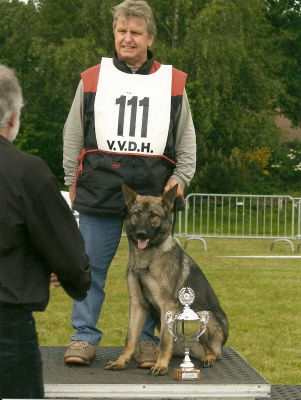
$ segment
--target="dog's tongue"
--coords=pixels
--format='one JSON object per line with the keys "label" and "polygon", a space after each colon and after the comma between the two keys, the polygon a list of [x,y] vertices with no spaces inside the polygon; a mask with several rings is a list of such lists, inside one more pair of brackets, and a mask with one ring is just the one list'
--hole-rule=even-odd
{"label": "dog's tongue", "polygon": [[138,239],[138,248],[141,249],[145,249],[149,241],[149,239],[144,240],[140,239]]}

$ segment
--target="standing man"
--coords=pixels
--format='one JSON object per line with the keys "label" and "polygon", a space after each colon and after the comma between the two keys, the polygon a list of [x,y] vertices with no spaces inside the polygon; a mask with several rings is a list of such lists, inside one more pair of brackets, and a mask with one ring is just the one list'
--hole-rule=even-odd
{"label": "standing man", "polygon": [[32,315],[32,311],[44,311],[49,300],[49,289],[51,272],[55,274],[65,290],[73,299],[80,301],[85,298],[90,284],[90,266],[85,252],[84,243],[73,215],[61,194],[55,178],[42,160],[34,156],[20,152],[11,142],[16,138],[19,127],[22,98],[21,88],[12,70],[0,64],[0,398],[44,398],[42,365],[34,319]]}
{"label": "standing man", "polygon": [[[121,237],[123,220],[126,210],[121,188],[121,180],[139,194],[158,196],[178,183],[178,197],[183,197],[183,190],[189,183],[195,171],[196,152],[195,133],[185,89],[186,74],[167,65],[162,65],[155,60],[149,49],[157,32],[152,11],[145,1],[126,0],[113,9],[113,30],[115,41],[115,50],[113,59],[103,57],[101,63],[83,72],[64,130],[64,160],[65,182],[70,188],[73,208],[79,212],[79,226],[84,238],[92,269],[92,285],[86,300],[81,303],[73,302],[72,325],[76,331],[65,355],[65,363],[89,363],[95,358],[96,348],[103,334],[96,326],[105,296],[104,289],[108,269],[117,249]],[[149,315],[138,342],[134,356],[138,367],[151,367],[156,363],[158,338],[153,334],[157,322]]]}

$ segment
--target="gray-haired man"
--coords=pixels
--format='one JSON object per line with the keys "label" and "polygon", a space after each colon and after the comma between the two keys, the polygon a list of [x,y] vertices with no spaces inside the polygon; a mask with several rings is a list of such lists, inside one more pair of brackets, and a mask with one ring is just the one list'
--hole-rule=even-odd
{"label": "gray-haired man", "polygon": [[[64,159],[65,183],[69,186],[74,209],[80,213],[79,222],[92,268],[92,284],[87,299],[79,304],[74,302],[72,314],[72,325],[76,331],[71,337],[71,342],[65,356],[65,362],[89,364],[95,357],[96,349],[103,334],[97,325],[105,295],[104,288],[108,269],[117,249],[121,237],[122,225],[126,210],[121,188],[120,180],[139,194],[158,196],[178,183],[178,196],[183,197],[183,190],[189,183],[195,171],[196,152],[195,133],[185,89],[186,74],[167,65],[162,65],[155,60],[149,49],[157,32],[152,10],[145,1],[127,0],[113,8],[113,30],[115,42],[114,58],[103,58],[101,63],[83,72],[64,130]],[[153,334],[157,321],[149,314],[139,339],[134,356],[139,367],[151,367],[156,363],[158,338]]]}

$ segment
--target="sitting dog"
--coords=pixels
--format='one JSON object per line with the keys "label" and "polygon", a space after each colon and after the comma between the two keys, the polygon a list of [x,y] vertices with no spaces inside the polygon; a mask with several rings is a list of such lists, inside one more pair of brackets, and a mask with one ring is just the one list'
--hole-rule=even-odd
{"label": "sitting dog", "polygon": [[141,196],[122,183],[122,188],[128,211],[126,221],[126,228],[130,249],[129,262],[127,268],[127,281],[130,298],[130,315],[129,324],[125,347],[117,361],[111,361],[107,364],[106,369],[117,370],[123,369],[133,354],[137,341],[146,319],[147,313],[150,312],[160,318],[160,342],[157,363],[151,369],[150,373],[154,375],[165,375],[168,371],[169,360],[172,354],[183,354],[183,351],[168,330],[165,320],[166,311],[171,311],[172,315],[183,312],[183,308],[178,299],[179,291],[184,287],[190,287],[194,292],[195,298],[191,308],[201,316],[201,311],[207,311],[209,315],[209,320],[206,331],[193,346],[190,353],[192,357],[200,359],[203,367],[211,367],[215,360],[221,357],[222,347],[226,342],[228,334],[228,325],[227,318],[212,288],[200,268],[181,248],[177,242],[172,236],[172,223],[171,214],[177,191],[177,185],[172,188],[160,197]]}

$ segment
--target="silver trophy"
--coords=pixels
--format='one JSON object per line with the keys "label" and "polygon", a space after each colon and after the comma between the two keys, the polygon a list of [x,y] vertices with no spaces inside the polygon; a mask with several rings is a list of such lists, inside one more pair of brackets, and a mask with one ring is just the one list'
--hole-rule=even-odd
{"label": "silver trophy", "polygon": [[179,301],[184,306],[182,314],[175,314],[174,319],[170,310],[165,315],[165,321],[168,327],[169,334],[172,334],[175,339],[179,341],[184,350],[184,360],[180,365],[180,369],[174,369],[174,375],[175,379],[180,380],[200,380],[200,371],[195,368],[189,356],[190,349],[205,331],[209,320],[209,314],[207,311],[203,311],[200,316],[189,307],[193,302],[195,297],[194,292],[190,287],[183,287],[179,293]]}

